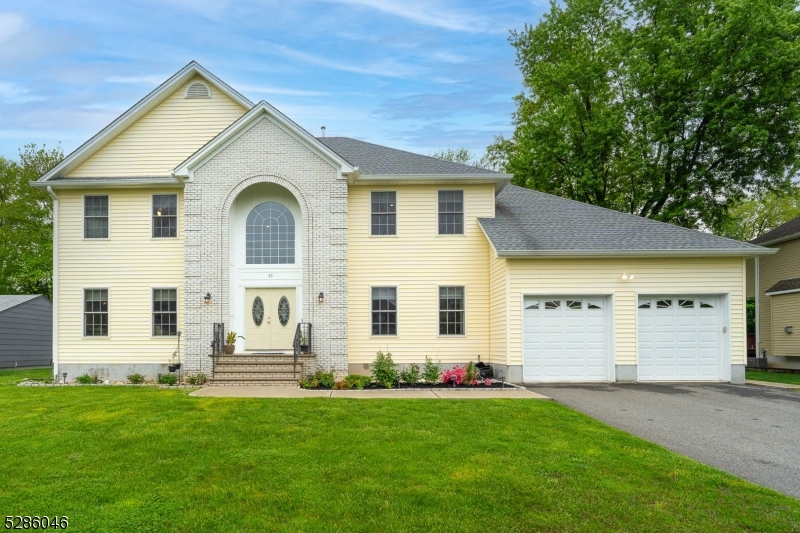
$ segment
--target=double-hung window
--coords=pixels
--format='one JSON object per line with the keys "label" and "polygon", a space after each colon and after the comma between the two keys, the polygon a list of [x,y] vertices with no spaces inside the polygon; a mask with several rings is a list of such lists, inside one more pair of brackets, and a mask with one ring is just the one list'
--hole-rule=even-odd
{"label": "double-hung window", "polygon": [[108,336],[108,289],[84,289],[84,336]]}
{"label": "double-hung window", "polygon": [[177,237],[177,194],[152,195],[152,238],[172,238]]}
{"label": "double-hung window", "polygon": [[396,191],[371,191],[371,235],[397,235],[396,206]]}
{"label": "double-hung window", "polygon": [[459,235],[464,234],[464,191],[460,190],[443,190],[438,192],[438,234],[442,235],[457,234]]}
{"label": "double-hung window", "polygon": [[153,289],[153,310],[152,314],[153,328],[153,336],[172,336],[177,335],[178,322],[177,307],[177,289]]}
{"label": "double-hung window", "polygon": [[108,238],[109,234],[109,200],[107,195],[98,195],[96,196],[84,196],[84,238],[90,239],[95,238]]}
{"label": "double-hung window", "polygon": [[397,335],[397,287],[372,287],[372,317],[371,321],[372,327],[372,335]]}
{"label": "double-hung window", "polygon": [[453,287],[439,287],[439,335],[465,335],[465,298],[463,286],[455,286]]}

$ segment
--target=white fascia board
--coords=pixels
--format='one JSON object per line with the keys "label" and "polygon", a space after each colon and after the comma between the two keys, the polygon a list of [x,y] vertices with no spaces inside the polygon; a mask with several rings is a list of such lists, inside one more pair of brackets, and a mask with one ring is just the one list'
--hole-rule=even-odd
{"label": "white fascia board", "polygon": [[192,61],[127,110],[99,132],[67,156],[57,165],[37,180],[41,182],[62,176],[77,167],[103,146],[172,94],[176,86],[184,83],[193,77],[199,75],[205,78],[232,99],[247,109],[252,108],[254,104],[196,62]]}
{"label": "white fascia board", "polygon": [[486,238],[487,242],[489,243],[491,248],[494,253],[495,260],[496,259],[500,258],[499,252],[492,242],[481,223],[479,219],[477,222],[479,227]]}
{"label": "white fascia board", "polygon": [[168,176],[160,178],[149,178],[135,179],[119,178],[89,179],[73,178],[55,181],[43,182],[41,181],[29,182],[31,186],[42,189],[50,187],[57,190],[64,189],[84,189],[101,188],[105,189],[126,188],[183,188],[183,182],[179,179]]}
{"label": "white fascia board", "polygon": [[339,170],[341,175],[346,175],[355,172],[358,168],[351,165],[267,102],[262,100],[249,111],[193,154],[172,171],[172,175],[177,178],[193,179],[193,172],[255,125],[264,116],[270,118],[278,127],[308,148],[322,156],[330,164]]}
{"label": "white fascia board", "polygon": [[612,250],[535,250],[531,251],[503,250],[498,250],[498,257],[515,258],[551,258],[565,257],[582,258],[605,257],[735,257],[751,257],[774,254],[778,251],[772,249],[756,250],[714,249],[660,250]]}
{"label": "white fascia board", "polygon": [[782,291],[766,292],[765,295],[769,296],[773,296],[787,294],[795,293],[800,292],[800,288],[796,288],[798,289],[791,289]]}

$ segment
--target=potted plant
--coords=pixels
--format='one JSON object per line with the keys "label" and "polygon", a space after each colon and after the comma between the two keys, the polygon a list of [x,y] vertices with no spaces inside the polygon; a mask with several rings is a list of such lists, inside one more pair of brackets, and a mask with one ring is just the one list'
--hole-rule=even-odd
{"label": "potted plant", "polygon": [[300,347],[300,352],[303,353],[309,353],[309,344],[307,339],[304,334],[301,333],[299,341]]}
{"label": "potted plant", "polygon": [[229,331],[226,337],[226,343],[223,347],[223,353],[227,355],[232,355],[235,350],[235,343],[237,339],[241,339],[245,340],[243,336],[239,335],[234,331]]}

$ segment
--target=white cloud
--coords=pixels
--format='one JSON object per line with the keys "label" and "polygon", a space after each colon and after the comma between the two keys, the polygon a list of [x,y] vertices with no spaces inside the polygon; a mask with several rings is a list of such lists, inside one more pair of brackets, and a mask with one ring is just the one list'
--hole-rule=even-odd
{"label": "white cloud", "polygon": [[259,86],[242,84],[232,83],[231,85],[241,93],[269,94],[291,96],[324,96],[330,94],[330,93],[323,91],[306,90],[260,85]]}
{"label": "white cloud", "polygon": [[282,45],[277,46],[273,45],[282,54],[300,61],[330,69],[361,74],[398,78],[415,77],[418,73],[418,69],[389,59],[378,62],[365,63],[359,60],[354,60],[351,62],[343,62],[298,51]]}
{"label": "white cloud", "polygon": [[104,80],[108,83],[121,84],[135,84],[156,85],[160,84],[169,77],[169,75],[165,76],[157,75],[144,75],[140,76],[112,76]]}
{"label": "white cloud", "polygon": [[0,13],[0,44],[10,41],[14,36],[23,32],[29,25],[21,14],[6,12],[4,13]]}
{"label": "white cloud", "polygon": [[5,103],[14,103],[14,104],[46,100],[46,98],[32,94],[31,91],[15,83],[7,82],[0,82],[0,102]]}

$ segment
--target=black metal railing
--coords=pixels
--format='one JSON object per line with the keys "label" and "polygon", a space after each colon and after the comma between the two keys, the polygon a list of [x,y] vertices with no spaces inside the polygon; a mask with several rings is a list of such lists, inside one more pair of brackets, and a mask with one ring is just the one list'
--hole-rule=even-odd
{"label": "black metal railing", "polygon": [[312,323],[301,322],[297,324],[293,345],[294,352],[293,367],[293,373],[296,378],[296,368],[299,355],[302,354],[312,353]]}
{"label": "black metal railing", "polygon": [[213,323],[213,334],[211,346],[212,350],[211,359],[212,357],[212,377],[214,376],[215,368],[220,356],[222,355],[222,349],[224,341],[225,332],[224,323]]}

